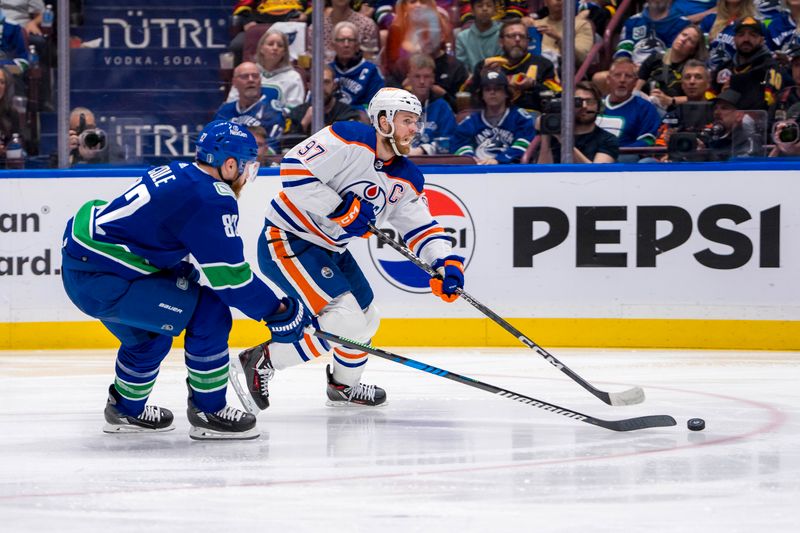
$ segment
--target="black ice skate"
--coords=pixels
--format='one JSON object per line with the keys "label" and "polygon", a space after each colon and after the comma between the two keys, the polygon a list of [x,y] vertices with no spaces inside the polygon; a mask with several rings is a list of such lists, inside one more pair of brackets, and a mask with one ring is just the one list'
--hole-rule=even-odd
{"label": "black ice skate", "polygon": [[327,394],[328,398],[327,405],[336,407],[341,406],[376,406],[385,405],[386,401],[386,395],[385,390],[374,385],[366,385],[359,383],[354,386],[349,386],[338,383],[334,381],[331,367],[329,364],[326,368],[327,382]]}
{"label": "black ice skate", "polygon": [[269,407],[269,398],[268,383],[273,377],[275,372],[270,359],[268,343],[264,343],[239,353],[238,357],[231,359],[231,382],[244,408],[250,413],[254,414]]}
{"label": "black ice skate", "polygon": [[187,416],[191,426],[189,437],[195,440],[248,440],[258,438],[260,433],[256,427],[256,416],[227,405],[220,410],[212,413],[203,412],[193,404],[193,390],[189,388]]}
{"label": "black ice skate", "polygon": [[109,397],[104,412],[104,417],[106,421],[103,431],[107,433],[130,433],[163,432],[174,430],[172,424],[174,417],[170,410],[146,404],[144,411],[136,417],[123,414],[118,409],[119,395],[113,384],[109,388]]}

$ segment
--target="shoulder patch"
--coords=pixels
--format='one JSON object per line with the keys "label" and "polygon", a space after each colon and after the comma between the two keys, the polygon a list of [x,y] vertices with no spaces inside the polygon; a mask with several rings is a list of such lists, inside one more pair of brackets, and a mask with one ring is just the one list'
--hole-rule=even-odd
{"label": "shoulder patch", "polygon": [[228,184],[220,181],[215,181],[213,185],[217,193],[222,196],[229,196],[235,199],[235,195],[234,193]]}
{"label": "shoulder patch", "polygon": [[376,134],[374,129],[371,125],[367,125],[356,121],[342,121],[333,123],[330,127],[333,133],[347,144],[355,144],[364,145],[375,152],[376,148]]}
{"label": "shoulder patch", "polygon": [[405,157],[396,157],[388,167],[384,167],[384,171],[389,178],[402,180],[410,184],[418,195],[422,193],[424,188],[424,176],[417,166]]}

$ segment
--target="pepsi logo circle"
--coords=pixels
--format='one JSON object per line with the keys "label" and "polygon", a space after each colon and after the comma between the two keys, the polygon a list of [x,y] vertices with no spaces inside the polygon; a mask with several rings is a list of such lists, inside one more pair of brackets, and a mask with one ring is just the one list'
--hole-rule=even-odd
{"label": "pepsi logo circle", "polygon": [[[457,195],[441,186],[427,183],[425,187],[425,194],[430,211],[435,220],[444,228],[445,233],[450,239],[454,254],[465,257],[464,266],[468,267],[474,253],[475,241],[475,230],[473,220],[466,206]],[[381,276],[394,286],[407,292],[418,293],[430,293],[429,275],[394,249],[374,237],[368,240],[370,258]],[[407,245],[395,229],[387,225],[379,228],[390,237]]]}

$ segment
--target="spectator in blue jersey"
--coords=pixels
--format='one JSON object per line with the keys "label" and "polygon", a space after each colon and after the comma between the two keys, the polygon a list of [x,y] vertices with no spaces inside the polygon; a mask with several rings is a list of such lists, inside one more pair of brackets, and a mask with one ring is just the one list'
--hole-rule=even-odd
{"label": "spectator in blue jersey", "polygon": [[[361,113],[350,105],[343,102],[338,99],[339,92],[332,67],[325,65],[323,71],[324,115],[323,119],[326,126],[343,121],[364,121]],[[313,107],[310,102],[311,93],[308,101],[292,109],[288,117],[286,133],[291,134],[296,141],[307,137],[311,132]]]}
{"label": "spectator in blue jersey", "polygon": [[53,60],[53,47],[41,26],[45,4],[44,0],[1,0],[0,7],[8,22],[18,25],[24,29],[28,45],[34,45],[41,68],[41,81],[39,85],[39,94],[40,104],[51,108],[50,97],[51,68]]}
{"label": "spectator in blue jersey", "polygon": [[721,64],[731,59],[735,53],[734,38],[736,19],[748,17],[756,17],[757,12],[753,0],[718,0],[716,12],[706,15],[700,23],[700,27],[706,35],[709,49],[709,68],[713,71],[717,70]]}
{"label": "spectator in blue jersey", "polygon": [[675,14],[686,17],[693,23],[698,23],[706,16],[714,12],[716,8],[717,0],[673,0],[671,9]]}
{"label": "spectator in blue jersey", "polygon": [[503,52],[499,40],[500,22],[494,19],[497,11],[495,0],[468,0],[474,21],[471,25],[459,32],[456,37],[456,57],[469,71],[473,70],[478,63],[489,57],[498,56]]}
{"label": "spectator in blue jersey", "polygon": [[777,94],[783,89],[783,79],[790,79],[791,75],[782,69],[765,44],[766,29],[763,23],[754,17],[747,17],[737,21],[735,25],[734,41],[735,53],[732,59],[722,64],[712,75],[712,87],[716,94],[729,87],[739,94],[737,106],[743,110],[767,109],[773,105]]}
{"label": "spectator in blue jersey", "polygon": [[654,105],[646,99],[634,93],[637,77],[637,68],[631,59],[623,57],[615,60],[610,67],[608,78],[609,92],[604,101],[604,110],[597,120],[599,126],[618,137],[620,147],[644,147],[653,145],[661,122],[660,116]]}
{"label": "spectator in blue jersey", "polygon": [[365,108],[376,92],[384,87],[384,80],[376,64],[365,60],[360,50],[360,45],[358,29],[352,22],[342,21],[335,26],[333,32],[333,46],[336,53],[334,61],[330,63],[342,94],[341,99],[343,103],[359,108]]}
{"label": "spectator in blue jersey", "polygon": [[272,154],[280,153],[280,138],[285,126],[285,121],[281,111],[280,103],[275,98],[278,92],[271,88],[262,89],[260,81],[261,76],[257,65],[252,62],[243,62],[234,69],[232,85],[237,90],[238,96],[237,101],[224,103],[218,110],[214,118],[218,120],[225,120],[248,127],[253,126],[263,127],[267,136],[267,143]]}
{"label": "spectator in blue jersey", "polygon": [[[796,0],[756,0],[755,5],[758,16],[763,22],[766,30],[765,43],[771,51],[778,51],[785,47],[789,46],[796,35],[796,26],[798,10],[800,10],[800,3]],[[791,10],[791,4],[792,1],[796,4],[794,16]]]}
{"label": "spectator in blue jersey", "polygon": [[5,15],[2,9],[0,9],[0,66],[4,67],[11,73],[17,75],[23,73],[29,67],[28,56],[28,52],[22,27],[7,20]]}
{"label": "spectator in blue jersey", "polygon": [[[580,101],[581,105],[576,107],[574,124],[573,163],[612,163],[616,161],[619,154],[619,146],[618,139],[613,135],[595,124],[600,107],[602,95],[599,90],[590,83],[584,81],[577,84],[575,90],[575,98]],[[560,136],[541,134],[541,143],[539,149],[538,164],[561,163],[561,151]]]}
{"label": "spectator in blue jersey", "polygon": [[[194,164],[176,162],[147,170],[125,193],[110,201],[92,200],[84,204],[67,224],[62,244],[62,280],[67,297],[83,312],[99,320],[121,342],[104,414],[107,433],[153,433],[174,429],[172,411],[146,403],[174,337],[184,331],[184,353],[187,370],[189,435],[194,439],[252,439],[259,436],[254,416],[226,404],[229,367],[228,338],[232,325],[231,306],[258,322],[265,321],[274,342],[290,345],[302,338],[312,319],[306,307],[295,298],[280,299],[254,274],[244,258],[243,244],[239,235],[237,198],[246,182],[254,179],[258,170],[256,142],[251,134],[238,125],[223,121],[212,121],[200,132]],[[189,255],[199,267],[199,271],[186,259]],[[200,283],[201,271],[206,280]]]}
{"label": "spectator in blue jersey", "polygon": [[673,42],[675,38],[690,22],[687,18],[683,17],[671,9],[671,0],[650,0],[642,12],[629,18],[624,24],[614,58],[625,57],[632,59],[635,64],[640,65],[655,50],[664,50]]}
{"label": "spectator in blue jersey", "polygon": [[455,154],[475,156],[478,165],[489,165],[519,163],[535,134],[532,117],[528,112],[510,104],[511,95],[508,80],[504,73],[493,70],[487,70],[481,74],[479,96],[483,104],[483,109],[467,117],[457,126],[454,138]]}
{"label": "spectator in blue jersey", "polygon": [[410,155],[430,155],[440,153],[449,153],[450,149],[449,144],[456,127],[455,115],[445,99],[434,94],[432,88],[435,83],[435,63],[430,56],[423,54],[414,54],[409,59],[409,69],[407,79],[409,83],[408,90],[419,99],[422,105],[422,112],[420,118],[421,125],[417,136],[412,144]]}

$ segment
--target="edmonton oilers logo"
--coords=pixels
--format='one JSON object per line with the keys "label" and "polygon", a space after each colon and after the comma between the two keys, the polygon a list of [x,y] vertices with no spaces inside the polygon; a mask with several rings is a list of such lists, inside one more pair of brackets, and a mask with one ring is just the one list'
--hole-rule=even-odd
{"label": "edmonton oilers logo", "polygon": [[386,202],[386,194],[384,190],[377,185],[370,181],[359,181],[353,183],[341,192],[343,195],[349,192],[352,192],[361,198],[368,201],[374,205],[376,214],[380,213],[385,208]]}
{"label": "edmonton oilers logo", "polygon": [[[473,220],[465,205],[454,193],[440,186],[426,183],[425,192],[431,214],[444,229],[446,234],[450,239],[454,254],[465,258],[465,269],[470,264],[474,252],[475,238],[475,230]],[[389,283],[402,290],[414,293],[430,293],[429,275],[413,263],[407,260],[397,251],[373,237],[368,240],[368,247],[371,259],[378,271]],[[396,240],[401,240],[394,228],[387,226],[379,228],[386,234]]]}

